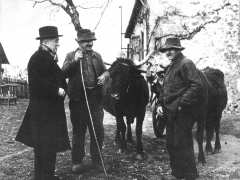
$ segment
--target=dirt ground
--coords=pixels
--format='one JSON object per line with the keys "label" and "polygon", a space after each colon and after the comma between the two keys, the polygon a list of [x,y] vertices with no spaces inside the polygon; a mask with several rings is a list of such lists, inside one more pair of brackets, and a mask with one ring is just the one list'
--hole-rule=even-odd
{"label": "dirt ground", "polygon": [[[135,159],[135,150],[134,145],[129,145],[128,153],[122,154],[117,153],[117,150],[113,142],[115,126],[115,121],[113,117],[107,113],[105,113],[104,123],[105,131],[105,139],[103,151],[104,161],[106,166],[109,179],[116,180],[157,180],[166,179],[171,172],[169,165],[168,155],[165,148],[165,140],[155,138],[152,127],[151,113],[148,109],[144,123],[143,130],[143,140],[145,155],[144,160],[140,161]],[[33,154],[32,149],[19,143],[14,141],[15,136],[20,125],[29,100],[19,100],[16,106],[12,106],[0,105],[0,170],[0,180],[28,180],[33,179]],[[220,153],[206,156],[207,164],[204,166],[198,163],[198,168],[200,176],[198,179],[205,180],[217,180],[240,179],[240,115],[227,115],[225,114],[222,120],[221,127],[221,138],[222,152]],[[89,171],[82,174],[73,174],[71,171],[71,158],[70,151],[59,153],[57,157],[56,172],[63,180],[89,180],[106,179],[106,177],[102,171]],[[69,135],[71,138],[71,124],[69,120],[69,110],[66,104],[66,110],[68,121]],[[87,155],[85,161],[90,161],[88,144],[86,147]],[[89,141],[89,136],[87,136],[87,144]],[[197,147],[195,142],[195,148],[197,152]]]}

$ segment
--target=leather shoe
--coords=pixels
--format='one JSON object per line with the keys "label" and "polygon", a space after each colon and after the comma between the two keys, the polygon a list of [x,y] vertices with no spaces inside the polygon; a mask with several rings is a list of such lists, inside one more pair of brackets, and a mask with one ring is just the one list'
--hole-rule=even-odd
{"label": "leather shoe", "polygon": [[75,173],[80,173],[86,170],[86,168],[84,164],[82,163],[78,163],[80,164],[73,164],[72,168],[72,172]]}
{"label": "leather shoe", "polygon": [[60,178],[56,175],[54,175],[52,179],[53,180],[60,180]]}
{"label": "leather shoe", "polygon": [[96,171],[100,171],[103,170],[102,165],[98,163],[92,163],[92,164],[91,168]]}
{"label": "leather shoe", "polygon": [[163,175],[162,180],[184,180],[181,178],[179,178],[169,175],[165,176],[164,177]]}

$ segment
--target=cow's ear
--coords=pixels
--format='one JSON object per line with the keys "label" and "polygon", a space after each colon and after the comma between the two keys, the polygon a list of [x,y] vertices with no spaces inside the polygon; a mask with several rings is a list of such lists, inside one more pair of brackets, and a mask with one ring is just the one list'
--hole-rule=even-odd
{"label": "cow's ear", "polygon": [[113,63],[108,70],[108,72],[109,72],[111,77],[115,75],[117,72],[119,68],[118,65],[119,63],[116,61],[114,62]]}

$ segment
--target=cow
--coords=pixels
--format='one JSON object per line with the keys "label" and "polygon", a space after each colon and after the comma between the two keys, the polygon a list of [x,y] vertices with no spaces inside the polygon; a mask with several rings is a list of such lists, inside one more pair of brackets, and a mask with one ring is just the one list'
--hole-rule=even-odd
{"label": "cow", "polygon": [[[211,153],[217,153],[221,151],[221,147],[219,134],[221,117],[222,117],[222,113],[225,108],[227,104],[228,99],[226,86],[224,82],[224,73],[218,69],[208,67],[202,70],[208,85],[208,99],[207,112],[207,116],[205,125],[206,133],[206,151],[208,154]],[[215,133],[215,142],[214,151],[211,144],[211,141],[213,137],[214,131]]]}
{"label": "cow", "polygon": [[[117,58],[108,70],[110,74],[111,79],[109,83],[109,87],[106,90],[106,94],[104,98],[104,109],[108,112],[116,117],[116,121],[117,127],[116,129],[115,140],[121,152],[125,152],[127,148],[127,141],[133,141],[132,140],[131,123],[133,123],[136,117],[136,146],[137,158],[142,159],[143,157],[142,132],[142,127],[145,116],[146,111],[146,107],[148,103],[149,97],[149,92],[147,83],[143,76],[142,77],[141,72],[137,69],[132,60],[125,58]],[[127,123],[127,140],[126,139],[126,127],[124,117],[126,117]]]}
{"label": "cow", "polygon": [[[220,140],[219,136],[220,122],[224,108],[226,107],[227,101],[227,93],[226,86],[224,83],[224,76],[223,72],[218,69],[208,67],[200,71],[199,69],[198,71],[203,83],[204,88],[204,92],[202,100],[202,104],[199,108],[199,112],[196,116],[197,128],[197,139],[199,151],[199,155],[198,158],[199,162],[205,163],[205,159],[203,151],[203,140],[204,128],[206,132],[206,145],[205,150],[207,154],[220,152],[221,148]],[[155,81],[153,84],[151,80],[151,88],[159,97],[157,102],[153,110],[153,120],[154,132],[157,137],[163,137],[163,131],[165,127],[166,123],[166,111],[164,111],[164,106],[161,100],[162,85],[159,81]],[[214,132],[216,133],[215,146],[214,151],[211,144],[213,136]],[[158,76],[164,76],[165,70],[158,72]],[[158,110],[160,106],[162,110],[160,113]],[[152,77],[147,79],[152,80]]]}

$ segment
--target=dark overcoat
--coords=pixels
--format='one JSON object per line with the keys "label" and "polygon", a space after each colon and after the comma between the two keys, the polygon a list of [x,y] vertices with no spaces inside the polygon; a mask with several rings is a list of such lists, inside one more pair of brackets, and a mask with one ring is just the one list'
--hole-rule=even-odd
{"label": "dark overcoat", "polygon": [[176,111],[178,107],[179,106],[187,108],[197,108],[198,105],[201,100],[201,96],[203,96],[203,84],[201,79],[199,70],[196,68],[192,61],[188,59],[181,54],[180,54],[177,60],[169,66],[166,72],[163,85],[164,87],[164,103],[167,109],[171,111],[172,112],[176,112]]}
{"label": "dark overcoat", "polygon": [[54,151],[58,152],[70,149],[70,146],[67,128],[65,111],[64,106],[64,98],[58,95],[58,89],[62,88],[66,90],[66,84],[63,72],[59,67],[53,57],[49,51],[45,50],[40,47],[32,56],[28,64],[28,75],[29,85],[30,101],[27,109],[21,126],[17,135],[16,140],[23,143],[28,146],[35,148],[45,145],[50,148]]}
{"label": "dark overcoat", "polygon": [[199,71],[195,66],[192,61],[186,58],[181,54],[177,58],[168,68],[165,75],[163,87],[164,95],[163,99],[164,105],[168,112],[167,129],[167,147],[170,157],[170,163],[172,170],[173,175],[179,178],[191,178],[195,178],[197,175],[197,171],[194,156],[192,132],[193,123],[197,121],[200,116],[199,112],[202,112],[199,107],[203,107],[205,99],[203,98],[204,94],[204,88],[201,76]]}

